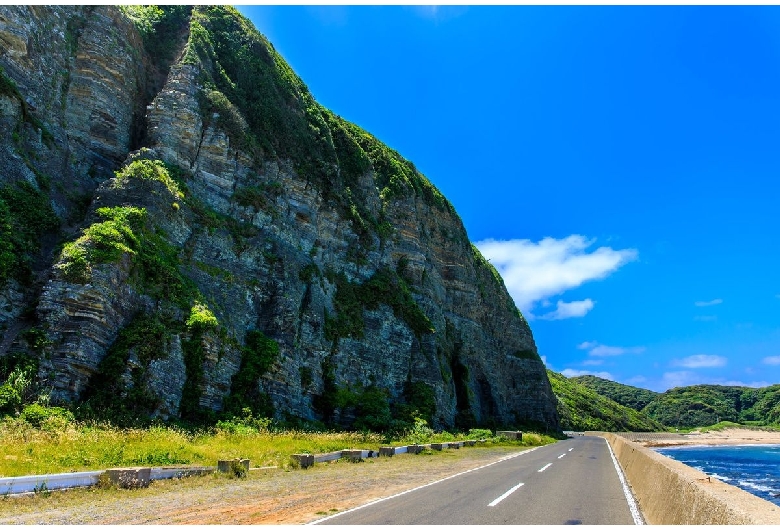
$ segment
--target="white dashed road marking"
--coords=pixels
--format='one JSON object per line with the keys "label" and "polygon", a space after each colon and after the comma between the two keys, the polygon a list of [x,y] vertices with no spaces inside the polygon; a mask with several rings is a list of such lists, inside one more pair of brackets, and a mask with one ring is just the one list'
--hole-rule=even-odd
{"label": "white dashed road marking", "polygon": [[549,463],[545,465],[545,466],[538,470],[539,473],[543,472],[551,466],[552,466],[552,463]]}
{"label": "white dashed road marking", "polygon": [[392,495],[371,501],[367,503],[324,518],[307,523],[307,525],[316,525],[322,522],[333,519],[342,515],[362,509],[390,499],[396,498],[409,493],[420,490],[459,476],[483,469],[516,457],[529,453],[540,448],[538,446],[530,449],[521,451],[502,458],[496,461],[474,468],[451,475],[424,485],[415,487]]}
{"label": "white dashed road marking", "polygon": [[563,454],[559,456],[558,455],[558,459],[562,458],[566,456],[565,452],[564,454]]}
{"label": "white dashed road marking", "polygon": [[513,487],[505,493],[493,501],[489,504],[487,505],[490,507],[494,507],[495,506],[506,498],[513,493],[522,486],[524,485],[523,483],[519,483],[519,484]]}

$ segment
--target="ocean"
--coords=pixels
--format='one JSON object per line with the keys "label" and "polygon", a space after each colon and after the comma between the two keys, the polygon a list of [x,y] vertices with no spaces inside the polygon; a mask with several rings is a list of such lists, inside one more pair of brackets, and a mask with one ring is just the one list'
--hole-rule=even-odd
{"label": "ocean", "polygon": [[660,453],[706,473],[722,481],[740,488],[780,506],[780,445],[744,445],[740,446],[687,446],[654,448]]}

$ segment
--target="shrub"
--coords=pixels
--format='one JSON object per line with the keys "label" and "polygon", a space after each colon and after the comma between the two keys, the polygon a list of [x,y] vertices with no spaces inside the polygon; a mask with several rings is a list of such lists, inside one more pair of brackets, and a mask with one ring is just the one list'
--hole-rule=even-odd
{"label": "shrub", "polygon": [[116,179],[116,184],[121,186],[132,179],[136,179],[161,182],[172,196],[175,199],[183,199],[184,195],[180,189],[179,185],[170,174],[168,166],[163,162],[159,160],[141,159],[136,159],[131,162],[115,173]]}
{"label": "shrub", "polygon": [[186,322],[186,326],[192,331],[203,331],[216,329],[219,325],[219,323],[217,319],[208,307],[208,306],[202,303],[197,303],[192,306],[190,314]]}
{"label": "shrub", "polygon": [[357,398],[355,429],[363,431],[384,432],[388,430],[392,425],[393,419],[390,409],[388,391],[374,386],[370,386],[361,391]]}
{"label": "shrub", "polygon": [[241,364],[237,373],[232,377],[230,395],[224,399],[224,414],[229,417],[248,412],[250,417],[254,414],[264,417],[273,416],[273,406],[269,396],[259,390],[259,378],[268,371],[278,357],[279,347],[277,342],[267,337],[260,330],[250,330],[247,334],[245,340],[246,345],[242,350]]}
{"label": "shrub", "polygon": [[17,390],[8,383],[0,384],[0,415],[13,415],[18,411],[21,405],[21,396]]}
{"label": "shrub", "polygon": [[69,281],[79,283],[86,283],[89,279],[92,266],[96,264],[114,262],[118,260],[124,253],[136,254],[140,247],[140,232],[142,228],[142,224],[146,217],[146,209],[127,206],[117,206],[100,208],[95,211],[104,221],[96,222],[83,230],[83,235],[73,242],[65,244],[60,256],[60,261],[56,267],[61,270],[65,278]]}
{"label": "shrub", "polygon": [[72,423],[75,421],[72,413],[64,408],[58,407],[49,407],[38,403],[34,403],[24,407],[19,418],[37,428],[45,427],[47,424],[51,427],[57,430],[66,424]]}
{"label": "shrub", "polygon": [[472,428],[467,432],[468,437],[472,439],[487,439],[493,437],[493,433],[491,430],[487,429]]}

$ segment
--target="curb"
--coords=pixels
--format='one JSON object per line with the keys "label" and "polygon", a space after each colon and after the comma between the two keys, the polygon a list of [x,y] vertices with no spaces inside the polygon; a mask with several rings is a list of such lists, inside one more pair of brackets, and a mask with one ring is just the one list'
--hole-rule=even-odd
{"label": "curb", "polygon": [[304,469],[319,463],[338,460],[342,458],[346,458],[355,461],[382,456],[392,457],[394,455],[406,453],[415,454],[419,454],[425,449],[430,449],[440,451],[447,448],[452,449],[459,449],[462,447],[474,447],[478,442],[482,442],[485,440],[464,440],[464,441],[421,444],[415,444],[404,446],[382,446],[377,450],[355,449],[347,449],[320,454],[300,453],[291,455],[292,461],[298,464],[298,466]]}

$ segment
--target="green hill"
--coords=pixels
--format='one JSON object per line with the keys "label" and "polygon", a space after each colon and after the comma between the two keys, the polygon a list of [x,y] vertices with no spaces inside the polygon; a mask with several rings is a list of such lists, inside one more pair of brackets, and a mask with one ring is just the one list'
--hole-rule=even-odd
{"label": "green hill", "polygon": [[655,420],[672,427],[698,427],[712,425],[721,421],[767,425],[780,424],[780,385],[758,388],[711,385],[695,385],[671,389],[659,395],[645,407],[644,412]]}
{"label": "green hill", "polygon": [[648,404],[656,398],[659,394],[650,390],[623,384],[591,375],[572,377],[571,380],[593,390],[599,394],[612,400],[619,404],[633,409],[641,412]]}
{"label": "green hill", "polygon": [[621,405],[572,379],[567,378],[561,374],[547,370],[548,376],[554,392],[557,398],[557,408],[562,429],[579,431],[590,430],[617,431],[659,431],[664,430],[664,426],[643,413],[628,407]]}

